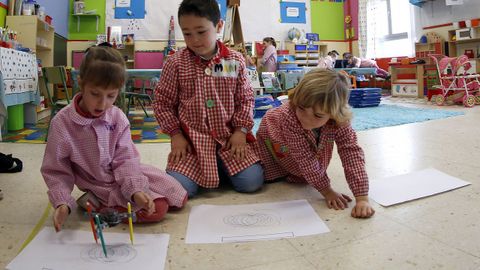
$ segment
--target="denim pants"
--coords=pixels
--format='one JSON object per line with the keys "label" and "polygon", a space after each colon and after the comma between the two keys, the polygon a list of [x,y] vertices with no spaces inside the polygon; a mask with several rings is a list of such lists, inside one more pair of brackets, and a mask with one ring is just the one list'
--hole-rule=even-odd
{"label": "denim pants", "polygon": [[[249,193],[254,192],[261,188],[263,184],[264,180],[263,169],[259,162],[254,164],[233,176],[229,176],[224,165],[222,160],[217,157],[218,170],[221,183],[227,179],[230,181],[235,191],[243,193]],[[173,171],[167,171],[167,173],[173,177],[184,187],[188,194],[189,199],[193,197],[198,194],[199,185],[189,178],[177,172]]]}

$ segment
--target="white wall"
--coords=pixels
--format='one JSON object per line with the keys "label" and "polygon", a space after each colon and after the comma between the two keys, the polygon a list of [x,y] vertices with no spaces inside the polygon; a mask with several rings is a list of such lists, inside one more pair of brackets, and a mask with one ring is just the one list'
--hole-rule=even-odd
{"label": "white wall", "polygon": [[[242,0],[239,8],[244,40],[247,41],[261,40],[267,36],[271,36],[278,40],[285,40],[287,36],[287,31],[293,27],[309,32],[311,31],[310,14],[310,0],[290,0],[297,2],[305,2],[307,7],[306,16],[306,24],[283,24],[279,22],[280,18],[280,1],[276,0]],[[121,25],[124,33],[135,33],[135,40],[164,40],[168,39],[168,28],[170,17],[173,15],[175,19],[176,40],[184,40],[178,25],[177,13],[181,0],[145,0],[145,5],[148,12],[144,20],[120,20],[114,19],[114,6],[115,0],[106,0],[106,26]],[[132,28],[131,24],[140,26]]]}
{"label": "white wall", "polygon": [[447,6],[445,0],[436,0],[424,3],[421,8],[415,8],[415,13],[416,21],[421,28],[431,26],[444,24],[453,22],[479,18],[480,16],[480,0],[463,0],[464,4],[463,5]]}

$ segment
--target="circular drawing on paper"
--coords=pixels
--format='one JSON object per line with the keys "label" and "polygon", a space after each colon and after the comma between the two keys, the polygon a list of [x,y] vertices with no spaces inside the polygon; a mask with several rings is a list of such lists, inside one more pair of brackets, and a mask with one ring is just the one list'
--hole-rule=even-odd
{"label": "circular drawing on paper", "polygon": [[90,246],[82,251],[81,256],[83,260],[91,262],[110,263],[126,263],[136,258],[137,254],[137,251],[127,244],[109,245],[106,246],[107,253],[107,257],[105,257],[102,247],[100,244],[94,246]]}
{"label": "circular drawing on paper", "polygon": [[225,224],[237,227],[247,227],[274,226],[280,224],[281,218],[271,213],[240,213],[224,217],[223,220]]}

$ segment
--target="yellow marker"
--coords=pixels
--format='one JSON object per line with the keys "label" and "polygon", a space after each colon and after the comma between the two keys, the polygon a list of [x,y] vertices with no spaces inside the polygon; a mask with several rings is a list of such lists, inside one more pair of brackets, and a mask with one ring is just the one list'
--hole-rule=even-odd
{"label": "yellow marker", "polygon": [[133,245],[133,231],[132,216],[131,205],[128,201],[127,206],[128,214],[129,228],[131,244]]}

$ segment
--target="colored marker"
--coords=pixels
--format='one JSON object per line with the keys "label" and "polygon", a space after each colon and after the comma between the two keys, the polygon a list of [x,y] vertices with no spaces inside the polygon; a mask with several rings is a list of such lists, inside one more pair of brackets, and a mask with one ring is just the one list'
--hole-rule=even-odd
{"label": "colored marker", "polygon": [[100,238],[102,246],[102,247],[105,257],[107,257],[107,253],[104,239],[102,231],[102,229],[100,221],[98,214],[95,214],[95,221],[97,225],[98,230],[98,234]]}
{"label": "colored marker", "polygon": [[94,222],[91,207],[91,205],[88,201],[87,204],[87,212],[90,219],[90,222],[93,235],[96,243],[98,244],[98,240],[95,229],[95,225]]}
{"label": "colored marker", "polygon": [[133,231],[132,216],[131,205],[129,201],[127,204],[128,216],[129,228],[131,244],[133,245]]}

